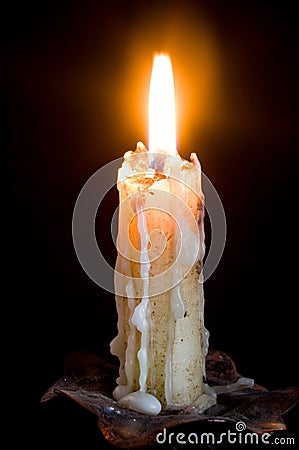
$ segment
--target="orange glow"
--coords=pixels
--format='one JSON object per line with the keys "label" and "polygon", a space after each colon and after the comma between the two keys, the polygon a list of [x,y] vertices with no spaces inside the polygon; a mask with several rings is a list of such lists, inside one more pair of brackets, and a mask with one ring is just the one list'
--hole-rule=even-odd
{"label": "orange glow", "polygon": [[174,82],[171,61],[168,55],[161,53],[155,55],[154,59],[149,92],[149,152],[160,152],[177,155],[176,144],[176,130],[175,107],[175,103]]}
{"label": "orange glow", "polygon": [[[100,88],[101,98],[97,97],[96,107],[99,109],[97,118],[102,114],[101,104],[107,101],[107,112],[112,105],[116,105],[112,112],[112,118],[107,118],[113,123],[117,122],[117,133],[111,133],[111,137],[116,141],[112,148],[123,148],[123,142],[127,143],[124,150],[135,148],[137,138],[149,146],[149,113],[148,109],[150,81],[153,63],[153,52],[164,52],[171,56],[175,84],[176,124],[176,149],[181,157],[188,160],[191,152],[206,151],[211,145],[211,136],[215,140],[225,135],[229,138],[239,132],[243,122],[243,117],[231,114],[231,99],[234,94],[229,87],[230,77],[228,70],[230,66],[229,58],[234,59],[230,54],[226,55],[217,31],[204,9],[200,13],[194,2],[174,2],[174,7],[170,9],[168,3],[160,2],[159,15],[153,7],[137,21],[130,31],[126,52],[118,70],[111,75],[110,69],[106,88]],[[212,152],[206,152],[205,156],[206,164],[215,157]],[[101,143],[99,135],[97,150]],[[221,146],[217,145],[217,150],[221,152]],[[98,76],[95,80],[99,89]]]}

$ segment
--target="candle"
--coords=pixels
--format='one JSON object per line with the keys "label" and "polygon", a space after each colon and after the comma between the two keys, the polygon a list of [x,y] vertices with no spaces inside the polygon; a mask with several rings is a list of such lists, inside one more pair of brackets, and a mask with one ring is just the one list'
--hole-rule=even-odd
{"label": "candle", "polygon": [[117,184],[120,197],[117,249],[118,253],[115,270],[116,304],[118,316],[118,334],[111,344],[111,352],[120,359],[119,376],[113,395],[119,404],[147,414],[157,414],[161,411],[193,404],[203,409],[215,402],[209,395],[204,383],[205,371],[205,359],[208,348],[208,332],[204,326],[204,301],[202,267],[205,248],[204,239],[204,198],[201,185],[201,169],[196,154],[192,153],[189,162],[179,157],[176,147],[174,83],[170,57],[164,54],[157,54],[154,58],[149,97],[149,150],[140,141],[135,151],[125,153],[123,165],[119,170]]}

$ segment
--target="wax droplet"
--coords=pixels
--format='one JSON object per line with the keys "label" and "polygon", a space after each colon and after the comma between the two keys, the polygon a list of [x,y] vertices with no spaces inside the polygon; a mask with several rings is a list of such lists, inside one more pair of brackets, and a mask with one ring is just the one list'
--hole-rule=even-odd
{"label": "wax droplet", "polygon": [[237,384],[244,387],[253,387],[254,385],[254,380],[250,378],[249,378],[242,377],[237,380]]}
{"label": "wax droplet", "polygon": [[209,386],[208,384],[204,383],[203,386],[203,390],[204,394],[209,395],[212,399],[216,400],[217,398],[217,394],[213,388],[214,387]]}
{"label": "wax droplet", "polygon": [[237,380],[237,382],[231,384],[220,386],[213,386],[213,390],[218,394],[240,390],[247,388],[253,387],[254,385],[254,380],[249,378],[242,377]]}
{"label": "wax droplet", "polygon": [[119,385],[113,390],[113,394],[112,394],[115,400],[117,401],[119,400],[128,394],[132,391],[132,388],[130,386],[126,385]]}
{"label": "wax droplet", "polygon": [[118,403],[118,405],[123,407],[128,408],[141,413],[152,415],[156,415],[160,413],[161,409],[161,405],[157,398],[150,394],[141,391],[137,391],[124,396]]}

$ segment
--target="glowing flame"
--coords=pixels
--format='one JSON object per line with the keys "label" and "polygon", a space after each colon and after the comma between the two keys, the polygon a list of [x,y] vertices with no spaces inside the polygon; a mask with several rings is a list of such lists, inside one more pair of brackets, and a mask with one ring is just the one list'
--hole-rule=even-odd
{"label": "glowing flame", "polygon": [[174,79],[171,62],[169,56],[161,53],[155,55],[151,77],[149,93],[149,152],[162,152],[177,155],[176,144],[175,107]]}

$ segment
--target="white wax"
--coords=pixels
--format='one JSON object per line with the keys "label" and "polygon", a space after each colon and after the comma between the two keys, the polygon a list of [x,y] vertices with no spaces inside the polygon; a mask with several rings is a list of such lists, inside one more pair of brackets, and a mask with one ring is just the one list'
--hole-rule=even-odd
{"label": "white wax", "polygon": [[118,254],[116,264],[116,269],[114,279],[116,288],[116,292],[121,292],[123,296],[116,295],[116,306],[118,317],[117,327],[118,331],[117,335],[110,344],[110,350],[112,354],[118,357],[120,362],[119,371],[119,377],[116,384],[123,385],[127,384],[127,377],[125,371],[125,352],[124,345],[125,347],[124,326],[124,299],[126,295],[126,286],[124,283],[123,278],[118,276],[118,273],[124,273],[130,276],[130,266],[125,258],[123,258],[121,254],[128,255],[128,241],[126,233],[127,229],[125,225],[128,220],[125,209],[120,203],[119,210],[119,229],[117,239],[117,248],[121,250]]}
{"label": "white wax", "polygon": [[132,388],[130,386],[126,385],[118,385],[113,391],[113,395],[114,399],[118,401],[119,400],[128,394],[132,392]]}
{"label": "white wax", "polygon": [[[163,405],[170,405],[178,398],[178,393],[185,384],[184,363],[180,369],[180,356],[184,360],[183,352],[175,341],[179,332],[188,334],[188,330],[183,329],[186,306],[182,293],[187,289],[182,290],[182,279],[186,278],[198,260],[202,263],[205,251],[203,221],[203,211],[200,211],[200,221],[197,225],[196,203],[192,193],[193,188],[189,186],[188,164],[179,158],[164,165],[168,176],[154,181],[156,174],[146,158],[138,156],[137,165],[124,164],[117,181],[128,179],[125,185],[121,185],[121,198],[130,199],[129,207],[120,204],[119,218],[117,270],[128,277],[129,281],[120,278],[117,290],[120,295],[116,296],[118,319],[118,336],[111,342],[111,352],[120,358],[120,376],[113,394],[119,405],[147,414],[159,414],[162,405],[153,394],[157,394]],[[167,352],[165,356],[164,377],[148,380],[148,374],[155,377],[154,366],[160,362],[151,360],[156,351],[150,346],[154,343],[149,294],[155,292],[155,263],[150,261],[152,254],[149,250],[150,237],[149,232],[152,228],[152,216],[148,217],[148,227],[146,214],[151,214],[150,208],[159,208],[160,196],[154,197],[155,190],[173,193],[178,200],[170,199],[165,209],[174,215],[177,225],[173,230],[177,235],[172,235],[171,248],[167,246],[167,251],[172,252],[170,260],[176,261],[170,268],[170,281],[174,283],[170,293],[170,309],[165,324],[167,341],[163,350]],[[198,307],[195,312],[199,317],[197,329],[201,331],[192,330],[193,341],[198,338],[198,347],[202,346],[202,353],[198,352],[202,359],[203,375],[205,375],[205,359],[208,349],[209,334],[204,325],[204,299],[200,293]],[[135,242],[140,242],[140,254],[136,257],[137,249],[131,247],[128,226],[134,218],[133,213],[136,212],[138,236],[132,226]],[[147,190],[147,185],[140,183],[132,176],[132,183],[129,178],[142,169],[145,179],[153,178],[151,197],[146,192],[142,195],[142,189]],[[194,186],[194,192],[199,191],[195,172],[192,168],[190,179],[190,186]],[[199,169],[200,178],[200,166],[197,159],[194,155],[191,160]],[[140,265],[140,278],[136,277],[136,262]],[[193,309],[188,307],[187,323]],[[134,263],[131,268],[130,258],[133,252]],[[201,372],[197,384],[201,386]],[[135,380],[139,368],[139,381]],[[201,272],[199,283],[204,280]],[[140,337],[140,347],[136,347]],[[139,367],[135,367],[137,358]],[[186,399],[189,393],[186,387]],[[158,243],[153,237],[153,243]],[[196,292],[202,290],[196,287]],[[196,281],[196,269],[194,275]],[[163,387],[165,396],[163,399]]]}
{"label": "white wax", "polygon": [[146,383],[148,372],[148,343],[149,323],[147,315],[148,311],[149,296],[149,278],[150,262],[148,254],[148,250],[149,236],[147,228],[145,215],[143,210],[143,206],[142,202],[136,201],[136,210],[138,214],[137,218],[138,220],[138,228],[140,235],[140,273],[143,284],[143,294],[142,299],[138,306],[136,307],[131,320],[132,324],[136,326],[141,333],[141,345],[137,355],[139,363],[140,370],[139,383],[140,391],[146,391]]}
{"label": "white wax", "polygon": [[136,301],[134,297],[134,286],[133,281],[134,280],[130,279],[126,287],[126,292],[128,300],[128,304],[130,311],[129,324],[130,328],[129,332],[127,348],[126,347],[125,367],[125,371],[127,379],[127,383],[131,388],[131,392],[133,389],[134,375],[135,367],[134,369],[135,359],[136,335],[136,326],[133,324],[132,319],[135,309],[136,305]]}
{"label": "white wax", "polygon": [[231,392],[248,388],[252,388],[254,385],[254,379],[242,377],[237,380],[237,382],[231,384],[220,386],[213,386],[212,389],[217,393],[215,394],[220,394],[228,392]]}
{"label": "white wax", "polygon": [[159,401],[152,395],[141,391],[137,391],[129,394],[123,397],[118,403],[118,405],[127,408],[129,408],[137,412],[152,415],[156,415],[160,413],[161,409],[161,405]]}

